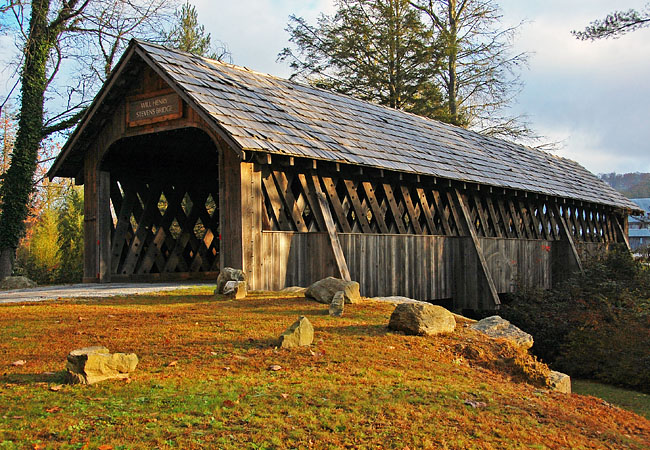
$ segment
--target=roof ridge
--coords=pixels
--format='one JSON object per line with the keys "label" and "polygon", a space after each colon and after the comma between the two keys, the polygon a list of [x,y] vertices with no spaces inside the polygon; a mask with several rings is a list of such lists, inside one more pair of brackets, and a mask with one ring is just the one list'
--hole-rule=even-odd
{"label": "roof ridge", "polygon": [[449,127],[455,132],[459,130],[477,135],[484,139],[495,140],[503,142],[546,155],[562,160],[574,162],[573,160],[553,154],[549,151],[538,149],[525,144],[497,137],[482,134],[474,130],[428,117],[419,115],[411,112],[376,103],[346,94],[312,85],[267,73],[254,70],[244,66],[217,60],[198,55],[192,53],[137,39],[132,39],[140,44],[153,46],[168,51],[203,60],[225,66],[237,70],[277,80],[281,82],[316,90],[332,95],[343,97],[358,102],[401,114],[409,115],[418,119],[433,123],[439,126]]}

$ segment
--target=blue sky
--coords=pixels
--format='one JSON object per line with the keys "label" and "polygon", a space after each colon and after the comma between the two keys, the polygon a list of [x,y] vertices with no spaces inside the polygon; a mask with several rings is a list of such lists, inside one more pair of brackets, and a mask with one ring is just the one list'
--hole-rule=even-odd
{"label": "blue sky", "polygon": [[[555,154],[576,160],[594,173],[611,172],[650,171],[650,44],[650,28],[642,29],[617,39],[592,42],[580,42],[570,35],[570,30],[582,28],[592,20],[602,17],[613,9],[642,8],[649,0],[627,0],[616,2],[609,0],[496,0],[502,9],[505,24],[516,24],[523,20],[528,21],[520,30],[515,50],[531,52],[529,67],[521,73],[526,85],[513,108],[516,113],[527,115],[534,129],[551,141],[559,141],[561,147]],[[334,9],[332,0],[194,0],[200,20],[213,37],[227,43],[231,50],[234,63],[259,71],[286,77],[291,73],[285,64],[275,62],[277,54],[288,43],[285,28],[290,14],[301,15],[313,23],[320,12],[332,13]],[[0,37],[0,58],[6,63],[6,50],[13,47],[10,39]],[[3,97],[11,86],[7,81],[8,70],[0,73],[0,93]]]}

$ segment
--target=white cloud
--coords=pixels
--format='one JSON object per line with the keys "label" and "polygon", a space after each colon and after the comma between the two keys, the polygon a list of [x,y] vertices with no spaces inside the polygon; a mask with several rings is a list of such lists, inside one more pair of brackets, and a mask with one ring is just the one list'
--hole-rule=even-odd
{"label": "white cloud", "polygon": [[288,34],[285,30],[291,14],[304,17],[312,24],[321,12],[328,13],[333,11],[333,2],[329,0],[254,0],[220,1],[200,0],[195,2],[200,20],[213,37],[227,43],[232,53],[234,63],[245,66],[258,71],[286,77],[290,76],[290,71],[286,64],[276,62],[277,54],[288,45]]}

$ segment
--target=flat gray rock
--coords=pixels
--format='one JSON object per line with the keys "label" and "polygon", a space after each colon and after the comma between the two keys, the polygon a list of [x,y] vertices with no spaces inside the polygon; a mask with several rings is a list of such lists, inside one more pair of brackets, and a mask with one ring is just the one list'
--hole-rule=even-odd
{"label": "flat gray rock", "polygon": [[246,281],[228,281],[224,286],[223,291],[223,295],[231,299],[241,299],[246,297],[247,293],[247,285]]}
{"label": "flat gray rock", "polygon": [[23,276],[10,276],[4,278],[0,283],[0,290],[8,290],[35,288],[37,285],[35,282],[28,278]]}
{"label": "flat gray rock", "polygon": [[470,327],[483,333],[492,338],[505,339],[512,343],[515,346],[527,350],[532,347],[534,342],[533,337],[499,316],[496,315],[485,318],[474,324]]}

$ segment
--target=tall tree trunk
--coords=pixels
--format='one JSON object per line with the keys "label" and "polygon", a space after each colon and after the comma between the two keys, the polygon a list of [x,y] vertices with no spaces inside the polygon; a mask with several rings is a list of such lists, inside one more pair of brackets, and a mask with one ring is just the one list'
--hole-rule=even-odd
{"label": "tall tree trunk", "polygon": [[458,48],[457,41],[457,23],[456,0],[448,0],[448,9],[449,33],[447,45],[448,57],[448,77],[449,81],[448,92],[448,104],[450,116],[450,123],[460,125],[458,116],[457,95],[457,73],[456,69]]}
{"label": "tall tree trunk", "polygon": [[52,48],[52,39],[48,25],[48,17],[50,0],[33,0],[31,6],[29,34],[25,47],[25,59],[21,75],[21,104],[17,134],[11,159],[11,164],[5,175],[0,191],[2,202],[2,211],[0,215],[0,274],[11,274],[17,246],[23,233],[28,212],[29,198],[33,188],[33,179],[37,166],[38,152],[42,139],[44,94],[47,86],[46,67],[48,56]]}

